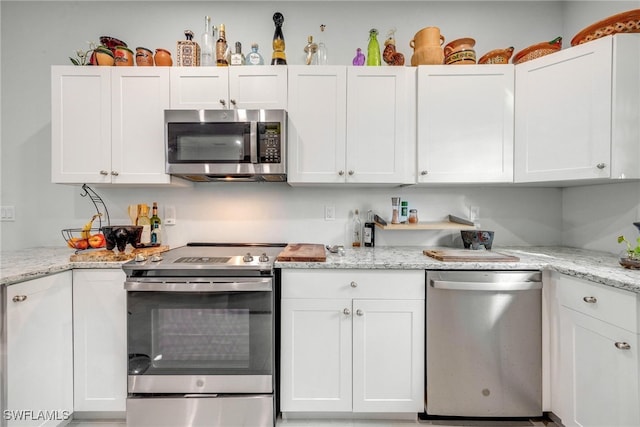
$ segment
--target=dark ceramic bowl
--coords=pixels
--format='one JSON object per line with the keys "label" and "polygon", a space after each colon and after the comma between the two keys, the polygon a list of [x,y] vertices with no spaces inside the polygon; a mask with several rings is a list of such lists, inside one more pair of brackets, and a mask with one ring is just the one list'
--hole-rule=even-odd
{"label": "dark ceramic bowl", "polygon": [[461,235],[463,242],[465,248],[470,249],[479,249],[482,244],[486,250],[490,250],[492,246],[492,242],[494,237],[494,231],[474,230],[461,230]]}
{"label": "dark ceramic bowl", "polygon": [[107,250],[113,250],[116,246],[119,252],[124,252],[127,244],[130,244],[134,247],[139,244],[143,228],[142,226],[122,225],[117,225],[113,226],[103,226],[102,231],[105,236]]}

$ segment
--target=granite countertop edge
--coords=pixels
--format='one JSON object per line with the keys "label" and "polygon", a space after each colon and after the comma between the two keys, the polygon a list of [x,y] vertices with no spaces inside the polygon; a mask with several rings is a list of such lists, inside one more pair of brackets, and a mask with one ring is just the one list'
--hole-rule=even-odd
{"label": "granite countertop edge", "polygon": [[[550,270],[592,282],[640,293],[640,270],[625,269],[619,265],[617,256],[609,253],[557,246],[549,247],[507,247],[493,248],[494,252],[518,256],[521,260],[517,262],[442,262],[424,255],[421,251],[427,247],[413,246],[358,248],[347,248],[344,256],[327,252],[327,262],[276,262],[274,267],[284,269],[353,269],[438,270]],[[124,261],[112,262],[105,261],[75,262],[70,261],[70,256],[73,252],[65,247],[40,247],[0,252],[0,286],[13,284],[73,269],[120,269]]]}

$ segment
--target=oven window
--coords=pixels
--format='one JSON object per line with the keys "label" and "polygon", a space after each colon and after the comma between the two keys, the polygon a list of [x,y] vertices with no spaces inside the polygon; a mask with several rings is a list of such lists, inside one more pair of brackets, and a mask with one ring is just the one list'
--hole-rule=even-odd
{"label": "oven window", "polygon": [[169,123],[167,128],[169,161],[173,163],[247,163],[251,161],[250,134],[250,123]]}
{"label": "oven window", "polygon": [[[128,330],[129,375],[169,375],[192,374],[215,375],[267,375],[272,373],[273,353],[273,309],[272,292],[234,292],[214,293],[192,292],[127,292],[128,312],[127,332]],[[140,364],[146,365],[141,369]]]}

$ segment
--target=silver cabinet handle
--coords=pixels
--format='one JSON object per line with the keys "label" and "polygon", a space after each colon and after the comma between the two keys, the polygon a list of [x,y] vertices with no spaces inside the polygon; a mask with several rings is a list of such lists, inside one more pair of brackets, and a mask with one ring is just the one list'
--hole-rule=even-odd
{"label": "silver cabinet handle", "polygon": [[351,314],[351,313],[350,309],[346,308],[345,307],[343,311],[344,315],[348,315],[347,316]]}
{"label": "silver cabinet handle", "polygon": [[220,99],[219,101],[220,103],[223,107],[226,106],[226,101],[224,99]]}
{"label": "silver cabinet handle", "polygon": [[428,171],[424,170],[420,172],[421,176],[422,174],[423,176],[428,174]]}
{"label": "silver cabinet handle", "polygon": [[348,173],[350,176],[354,175],[354,171],[353,170],[349,170]]}
{"label": "silver cabinet handle", "polygon": [[17,295],[12,298],[12,301],[17,303],[18,302],[22,302],[26,300],[27,298],[27,296],[25,295]]}
{"label": "silver cabinet handle", "polygon": [[615,345],[615,347],[621,350],[629,350],[631,347],[628,343],[624,342],[617,342],[613,345]]}
{"label": "silver cabinet handle", "polygon": [[358,286],[357,282],[353,281],[350,284],[350,285],[352,288],[356,288]]}
{"label": "silver cabinet handle", "polygon": [[106,175],[104,176],[108,175],[108,172],[105,170],[101,170],[100,173],[102,175]]}
{"label": "silver cabinet handle", "polygon": [[606,166],[606,164],[604,163],[598,163],[596,166],[597,168],[601,170],[605,168]]}
{"label": "silver cabinet handle", "polygon": [[111,175],[116,176],[120,175],[118,174],[120,173],[116,171],[112,171],[111,174]]}
{"label": "silver cabinet handle", "polygon": [[340,170],[338,173],[339,176],[344,176],[344,174],[345,174],[343,170]]}
{"label": "silver cabinet handle", "polygon": [[597,303],[597,298],[592,296],[586,296],[588,297],[584,297],[583,300],[585,302],[591,304]]}
{"label": "silver cabinet handle", "polygon": [[236,106],[236,101],[233,99],[231,99],[230,102],[231,105]]}
{"label": "silver cabinet handle", "polygon": [[364,314],[364,313],[361,309],[357,309],[356,311],[356,315],[359,316],[363,316]]}

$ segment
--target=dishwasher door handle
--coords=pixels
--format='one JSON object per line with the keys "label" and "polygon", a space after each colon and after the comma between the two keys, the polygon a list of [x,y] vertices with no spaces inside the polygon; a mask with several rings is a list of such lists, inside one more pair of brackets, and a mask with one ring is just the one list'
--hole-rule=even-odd
{"label": "dishwasher door handle", "polygon": [[542,282],[535,281],[527,282],[473,282],[451,281],[432,280],[431,281],[431,286],[436,289],[449,290],[482,291],[518,291],[542,289]]}

